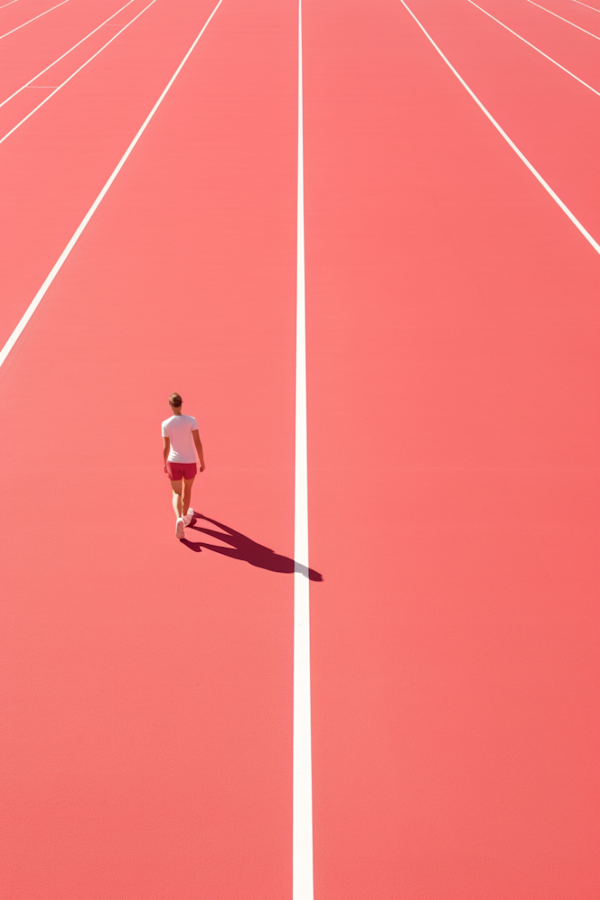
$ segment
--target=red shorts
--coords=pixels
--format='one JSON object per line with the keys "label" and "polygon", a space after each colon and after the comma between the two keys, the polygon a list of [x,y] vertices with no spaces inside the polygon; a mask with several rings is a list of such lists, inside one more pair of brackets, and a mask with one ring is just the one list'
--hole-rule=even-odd
{"label": "red shorts", "polygon": [[197,467],[196,463],[181,463],[173,461],[167,461],[167,471],[170,481],[178,481],[182,479],[191,480],[197,475]]}

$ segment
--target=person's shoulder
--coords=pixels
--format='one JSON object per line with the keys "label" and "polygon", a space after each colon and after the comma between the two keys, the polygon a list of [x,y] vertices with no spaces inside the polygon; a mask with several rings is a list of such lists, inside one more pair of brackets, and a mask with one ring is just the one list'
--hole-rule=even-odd
{"label": "person's shoulder", "polygon": [[197,425],[197,421],[195,417],[190,415],[186,415],[186,419],[191,423],[193,423],[196,425]]}
{"label": "person's shoulder", "polygon": [[161,423],[161,427],[164,428],[168,426],[171,422],[174,417],[172,416],[168,418]]}

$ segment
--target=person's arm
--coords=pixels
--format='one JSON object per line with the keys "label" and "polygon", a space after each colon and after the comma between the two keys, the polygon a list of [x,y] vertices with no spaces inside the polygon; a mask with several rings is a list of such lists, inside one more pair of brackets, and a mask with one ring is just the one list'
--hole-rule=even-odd
{"label": "person's arm", "polygon": [[199,436],[199,432],[197,429],[192,431],[192,434],[200,463],[200,472],[203,472],[205,470],[205,466],[202,443]]}
{"label": "person's arm", "polygon": [[164,471],[167,472],[167,461],[170,450],[170,439],[163,436],[163,453],[164,467]]}

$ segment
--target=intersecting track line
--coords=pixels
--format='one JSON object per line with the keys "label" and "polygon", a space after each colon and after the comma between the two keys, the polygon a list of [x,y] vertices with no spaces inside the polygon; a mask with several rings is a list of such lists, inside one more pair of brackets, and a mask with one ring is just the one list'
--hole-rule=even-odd
{"label": "intersecting track line", "polygon": [[588,35],[600,41],[600,36],[592,33],[559,15],[556,13],[537,3],[532,0],[525,0],[535,6],[558,18],[562,21],[573,26],[574,27]]}
{"label": "intersecting track line", "polygon": [[467,1],[508,31],[533,49],[563,71],[568,74],[584,86],[600,97],[600,92],[592,87],[558,62],[531,43],[480,6],[472,0]]}
{"label": "intersecting track line", "polygon": [[117,38],[125,30],[132,24],[149,8],[158,0],[150,0],[152,1],[132,19],[117,32],[98,50],[66,79],[59,85],[46,97],[0,139],[0,145],[32,116],[36,112],[43,106],[61,89],[69,82],[84,68],[92,61]]}
{"label": "intersecting track line", "polygon": [[0,352],[0,367],[4,364],[6,359],[65,262],[103,199],[138,142],[185,64],[223,1],[219,0],[173,75],[107,181],[45,280],[30,304],[16,327]]}
{"label": "intersecting track line", "polygon": [[307,444],[306,352],[304,202],[302,7],[302,0],[298,2],[298,161],[297,184],[297,270],[296,325],[296,401],[295,424],[295,494],[294,649],[293,742],[293,900],[313,900],[312,754],[311,723],[310,628],[309,578],[305,575],[309,565],[308,529]]}
{"label": "intersecting track line", "polygon": [[136,0],[129,0],[126,4],[110,16],[60,56],[42,70],[35,76],[15,91],[8,97],[4,100],[0,102],[0,108],[35,81],[56,64],[66,57],[70,53],[121,12]]}
{"label": "intersecting track line", "polygon": [[18,26],[10,31],[0,36],[0,40],[19,30],[32,22],[36,20],[69,1],[70,0],[62,0],[62,2],[46,10],[38,15],[27,21]]}
{"label": "intersecting track line", "polygon": [[445,63],[499,133],[556,203],[567,216],[595,251],[600,255],[600,245],[593,237],[559,197],[536,169],[519,149],[467,84],[442,51],[404,0],[399,0]]}

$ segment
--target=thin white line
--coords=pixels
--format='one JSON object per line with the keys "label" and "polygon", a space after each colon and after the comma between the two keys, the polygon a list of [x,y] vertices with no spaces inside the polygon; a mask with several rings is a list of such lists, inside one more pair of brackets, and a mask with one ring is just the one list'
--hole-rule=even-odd
{"label": "thin white line", "polygon": [[128,0],[128,2],[83,38],[36,75],[25,84],[0,103],[1,107],[36,80],[56,64],[63,59],[98,30],[109,22],[113,18],[135,0]]}
{"label": "thin white line", "polygon": [[297,185],[297,255],[296,366],[295,461],[294,632],[293,762],[293,900],[313,900],[312,756],[311,739],[310,615],[308,566],[309,562],[308,528],[307,439],[305,289],[304,192],[302,24],[302,0],[298,2],[298,162]]}
{"label": "thin white line", "polygon": [[470,3],[511,33],[543,56],[563,71],[568,74],[584,86],[600,97],[600,92],[592,87],[573,73],[524,38],[477,4],[472,0],[467,0]]}
{"label": "thin white line", "polygon": [[560,19],[566,23],[569,24],[588,35],[593,37],[598,40],[600,40],[600,36],[594,34],[581,27],[550,10],[531,0],[526,1],[530,3],[552,15]]}
{"label": "thin white line", "polygon": [[574,2],[576,2],[580,5],[582,5],[592,10],[600,13],[600,9],[596,8],[585,3],[581,2],[581,0],[574,0]]}
{"label": "thin white line", "polygon": [[44,105],[61,89],[71,80],[121,34],[125,30],[143,14],[148,8],[154,4],[158,0],[150,0],[152,1],[131,20],[117,32],[97,51],[46,97],[36,106],[21,120],[0,139],[0,145],[23,124],[37,111]]}
{"label": "thin white line", "polygon": [[18,2],[18,0],[10,0],[10,2],[0,6],[0,9],[4,8],[10,5],[12,5],[16,2]]}
{"label": "thin white line", "polygon": [[513,142],[456,70],[404,0],[399,0],[406,9],[434,48],[485,115],[512,149],[527,167],[534,176],[589,243],[596,252],[600,254],[600,245],[590,234],[548,184],[540,174]]}
{"label": "thin white line", "polygon": [[40,288],[0,353],[0,366],[2,365],[62,267],[106,194],[146,129],[159,107],[217,11],[223,0],[218,0],[218,2],[191,46],[140,128],[102,189]]}
{"label": "thin white line", "polygon": [[0,40],[6,37],[36,20],[53,10],[64,4],[70,0],[62,0],[62,2],[53,7],[48,9],[42,13],[25,22],[8,32],[0,36]]}

